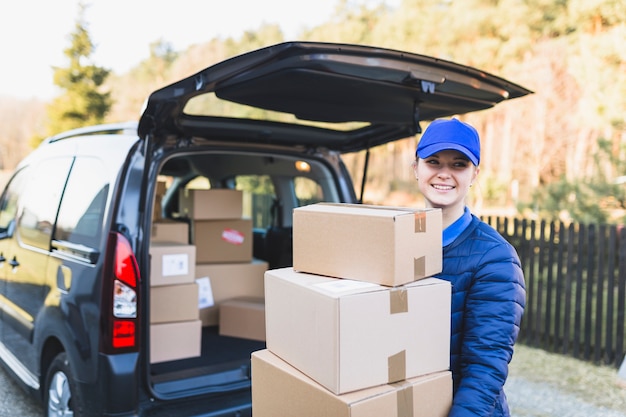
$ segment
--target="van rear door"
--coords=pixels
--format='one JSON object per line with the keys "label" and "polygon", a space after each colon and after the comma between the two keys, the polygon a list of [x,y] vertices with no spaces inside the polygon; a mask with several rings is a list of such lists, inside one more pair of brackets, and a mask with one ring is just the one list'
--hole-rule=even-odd
{"label": "van rear door", "polygon": [[320,146],[344,152],[361,150],[413,135],[421,131],[419,122],[486,109],[506,100],[528,95],[530,91],[507,80],[473,68],[436,58],[400,51],[359,45],[307,42],[289,42],[267,47],[228,59],[151,94],[140,120],[139,133],[142,138],[150,134],[155,142],[173,146],[180,138],[201,137],[218,137],[223,140],[316,147]]}

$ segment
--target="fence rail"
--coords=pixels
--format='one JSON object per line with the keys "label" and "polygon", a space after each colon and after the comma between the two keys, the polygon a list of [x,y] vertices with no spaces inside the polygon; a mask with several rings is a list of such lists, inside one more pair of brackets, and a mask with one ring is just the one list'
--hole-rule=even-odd
{"label": "fence rail", "polygon": [[595,225],[573,224],[498,217],[487,217],[483,219],[498,230],[518,251],[524,271],[527,290],[527,304],[519,336],[520,343],[599,364],[619,367],[625,354],[626,266],[626,227],[614,225]]}

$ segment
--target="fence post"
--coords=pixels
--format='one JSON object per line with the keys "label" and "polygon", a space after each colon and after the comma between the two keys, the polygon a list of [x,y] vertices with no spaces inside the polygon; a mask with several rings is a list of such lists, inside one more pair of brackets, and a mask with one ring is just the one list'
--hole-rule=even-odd
{"label": "fence post", "polygon": [[618,383],[625,388],[626,388],[626,354],[618,371]]}

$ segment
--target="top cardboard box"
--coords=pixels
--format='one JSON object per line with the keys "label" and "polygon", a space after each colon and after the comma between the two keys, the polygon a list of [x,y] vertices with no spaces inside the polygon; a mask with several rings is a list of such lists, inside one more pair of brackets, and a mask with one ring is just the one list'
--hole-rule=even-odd
{"label": "top cardboard box", "polygon": [[401,285],[437,274],[442,271],[442,215],[440,209],[418,209],[350,204],[319,203],[296,208],[293,213],[293,268],[298,271],[369,282],[389,286]]}
{"label": "top cardboard box", "polygon": [[179,194],[179,214],[190,219],[201,220],[232,219],[238,219],[242,217],[243,213],[243,192],[239,190],[227,189],[186,189]]}

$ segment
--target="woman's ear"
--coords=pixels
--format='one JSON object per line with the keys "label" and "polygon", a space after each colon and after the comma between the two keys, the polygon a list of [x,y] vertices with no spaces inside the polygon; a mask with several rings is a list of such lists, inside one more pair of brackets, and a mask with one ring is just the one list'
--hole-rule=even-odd
{"label": "woman's ear", "polygon": [[474,182],[475,182],[478,175],[480,171],[480,168],[477,166],[474,171],[473,176],[471,182],[472,186]]}

